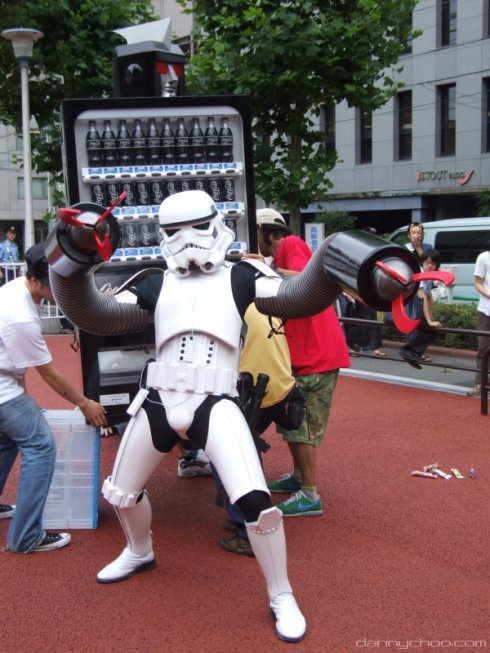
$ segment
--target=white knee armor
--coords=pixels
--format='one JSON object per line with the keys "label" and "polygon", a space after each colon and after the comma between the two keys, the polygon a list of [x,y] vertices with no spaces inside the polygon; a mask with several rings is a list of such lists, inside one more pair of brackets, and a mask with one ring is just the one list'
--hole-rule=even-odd
{"label": "white knee armor", "polygon": [[140,496],[141,492],[125,492],[113,484],[111,475],[104,482],[102,488],[102,494],[107,501],[112,505],[119,508],[130,508],[135,506]]}

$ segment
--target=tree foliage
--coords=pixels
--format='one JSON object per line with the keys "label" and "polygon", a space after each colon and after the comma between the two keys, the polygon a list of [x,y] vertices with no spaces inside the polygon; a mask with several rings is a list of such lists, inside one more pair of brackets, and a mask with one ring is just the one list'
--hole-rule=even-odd
{"label": "tree foliage", "polygon": [[323,223],[325,227],[325,237],[338,232],[356,228],[357,218],[353,215],[344,211],[338,211],[332,210],[330,211],[323,211],[316,214],[313,221],[317,223]]}
{"label": "tree foliage", "polygon": [[256,180],[258,195],[296,216],[329,186],[328,173],[335,164],[335,155],[326,154],[323,145],[325,134],[317,127],[321,104],[331,106],[344,100],[350,105],[372,110],[381,106],[396,92],[398,85],[387,71],[394,69],[406,43],[413,35],[411,14],[417,0],[241,0],[178,0],[181,4],[194,12],[197,29],[194,35],[195,52],[187,71],[187,90],[207,94],[245,94],[251,96],[254,121]]}
{"label": "tree foliage", "polygon": [[476,216],[480,216],[483,217],[490,216],[490,189],[485,189],[480,192],[476,194]]}
{"label": "tree foliage", "polygon": [[[29,65],[29,90],[31,114],[35,119],[39,128],[43,130],[43,136],[32,134],[33,164],[37,169],[59,176],[61,169],[61,157],[59,115],[60,103],[63,98],[93,97],[98,98],[112,95],[113,80],[112,69],[112,59],[115,46],[126,42],[112,30],[154,20],[151,0],[0,0],[0,30],[23,26],[40,30],[44,33],[44,37],[35,43],[32,60]],[[20,71],[10,42],[0,38],[0,55],[2,63],[2,74],[0,78],[0,122],[21,129]]]}

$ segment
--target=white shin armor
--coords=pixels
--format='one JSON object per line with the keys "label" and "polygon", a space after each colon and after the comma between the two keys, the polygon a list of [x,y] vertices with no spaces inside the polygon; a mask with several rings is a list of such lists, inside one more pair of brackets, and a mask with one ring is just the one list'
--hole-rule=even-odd
{"label": "white shin armor", "polygon": [[256,558],[261,568],[266,580],[268,595],[271,600],[281,593],[292,593],[287,573],[286,545],[282,514],[275,506],[261,512],[258,521],[246,523],[249,539]]}

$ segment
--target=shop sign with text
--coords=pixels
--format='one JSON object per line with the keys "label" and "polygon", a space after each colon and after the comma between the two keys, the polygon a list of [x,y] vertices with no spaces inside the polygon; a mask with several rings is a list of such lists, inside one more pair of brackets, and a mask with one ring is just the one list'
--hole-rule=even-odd
{"label": "shop sign with text", "polygon": [[474,172],[473,168],[465,171],[435,170],[416,171],[416,182],[437,181],[443,181],[452,180],[461,186],[467,184]]}

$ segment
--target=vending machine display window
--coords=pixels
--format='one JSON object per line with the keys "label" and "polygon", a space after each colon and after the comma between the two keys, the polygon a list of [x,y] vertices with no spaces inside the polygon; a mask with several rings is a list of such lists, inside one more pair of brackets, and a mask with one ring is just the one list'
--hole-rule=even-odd
{"label": "vending machine display window", "polygon": [[[122,198],[112,213],[120,229],[120,241],[109,262],[102,265],[95,273],[95,282],[102,292],[115,292],[137,272],[155,267],[163,270],[165,263],[160,249],[159,206],[166,197],[181,190],[202,189],[209,194],[223,214],[227,225],[234,233],[234,241],[227,254],[228,261],[238,260],[243,253],[257,250],[250,107],[247,96],[177,96],[173,97],[132,97],[100,99],[65,99],[62,103],[63,158],[67,198],[70,205],[91,202],[105,208]],[[104,337],[82,332],[80,338],[83,383],[86,396],[100,401],[106,408],[110,424],[116,424],[127,420],[127,408],[138,391],[140,375],[147,361],[154,353],[154,324],[149,324],[145,332]]]}
{"label": "vending machine display window", "polygon": [[114,254],[118,261],[137,256],[158,257],[158,209],[165,197],[183,190],[198,189],[207,191],[225,217],[226,223],[233,231],[241,250],[256,251],[255,202],[251,140],[249,100],[246,96],[213,96],[185,97],[113,98],[105,100],[64,100],[62,104],[62,121],[67,190],[70,203],[91,202],[107,207],[124,193],[123,199],[113,212],[121,226],[122,236],[119,249]]}

